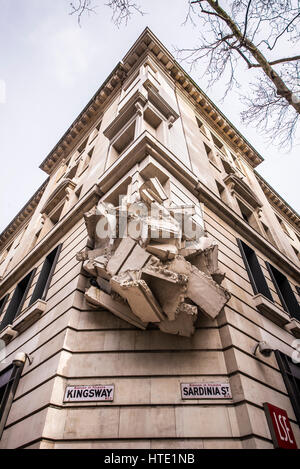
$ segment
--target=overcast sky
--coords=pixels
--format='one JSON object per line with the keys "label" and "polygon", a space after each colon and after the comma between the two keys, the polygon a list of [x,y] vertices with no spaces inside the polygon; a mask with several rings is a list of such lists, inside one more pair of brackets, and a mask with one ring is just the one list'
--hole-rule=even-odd
{"label": "overcast sky", "polygon": [[[80,29],[75,17],[69,15],[71,0],[0,0],[1,13],[0,22],[0,145],[1,150],[0,195],[0,233],[48,176],[38,168],[40,164],[84,107],[118,62],[125,54],[147,25],[170,51],[174,53],[174,47],[188,47],[195,43],[198,31],[190,25],[182,26],[186,13],[186,0],[154,0],[141,2],[148,14],[142,16],[136,15],[118,30],[110,20],[111,12],[103,0],[98,0],[98,14],[83,19]],[[221,83],[218,87],[218,96],[214,90],[208,92],[209,96],[266,160],[257,169],[262,175],[296,211],[300,212],[299,181],[299,147],[295,147],[289,154],[266,143],[254,128],[241,126],[239,114],[242,107],[236,94],[230,94],[222,104],[216,100],[222,91]],[[205,78],[199,69],[191,74],[202,89],[206,89]],[[244,71],[245,82],[249,72]],[[188,67],[182,64],[188,72]]]}

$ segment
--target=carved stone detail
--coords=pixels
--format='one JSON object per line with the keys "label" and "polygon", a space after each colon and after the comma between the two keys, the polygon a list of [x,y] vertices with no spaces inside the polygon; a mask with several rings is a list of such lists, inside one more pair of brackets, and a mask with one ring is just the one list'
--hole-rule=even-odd
{"label": "carved stone detail", "polygon": [[[85,292],[86,300],[95,307],[107,309],[116,315],[142,329],[146,328],[149,322],[157,324],[160,330],[167,333],[190,336],[194,333],[197,314],[203,314],[214,320],[231,296],[220,284],[225,276],[218,268],[218,244],[211,238],[204,236],[201,229],[192,236],[190,231],[186,235],[184,228],[188,222],[195,227],[191,217],[195,214],[195,206],[168,206],[168,197],[156,176],[139,185],[138,194],[133,204],[128,198],[119,208],[102,202],[84,215],[88,236],[88,247],[77,254],[77,259],[83,262],[83,268],[91,277],[91,287]],[[182,224],[180,217],[185,217]]]}

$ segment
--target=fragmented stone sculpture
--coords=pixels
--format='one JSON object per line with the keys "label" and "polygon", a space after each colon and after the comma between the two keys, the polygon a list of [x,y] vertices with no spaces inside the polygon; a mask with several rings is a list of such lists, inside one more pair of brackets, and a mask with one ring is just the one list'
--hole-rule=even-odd
{"label": "fragmented stone sculpture", "polygon": [[145,329],[149,322],[157,324],[158,328],[163,332],[190,337],[194,332],[198,314],[203,314],[210,318],[215,319],[231,296],[221,285],[224,275],[218,268],[218,245],[213,239],[205,236],[192,218],[195,214],[195,206],[176,206],[168,205],[168,197],[157,178],[151,178],[139,186],[139,198],[132,203],[125,196],[118,207],[101,202],[84,216],[89,238],[86,249],[77,254],[77,259],[83,262],[83,269],[91,276],[91,285],[85,292],[86,300],[95,308],[108,310],[120,318],[141,329]]}

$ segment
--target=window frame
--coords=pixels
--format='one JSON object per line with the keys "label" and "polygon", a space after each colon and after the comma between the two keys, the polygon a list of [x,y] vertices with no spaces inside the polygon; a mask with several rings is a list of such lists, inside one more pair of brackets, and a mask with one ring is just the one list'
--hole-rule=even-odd
{"label": "window frame", "polygon": [[8,380],[5,384],[0,387],[5,389],[2,398],[0,401],[0,439],[1,439],[7,420],[13,401],[20,379],[23,369],[24,365],[23,363],[19,365],[12,363],[7,367],[3,369],[0,373],[0,378],[5,373],[11,369],[11,374],[8,379]]}
{"label": "window frame", "polygon": [[[279,350],[275,350],[275,356],[287,390],[294,412],[299,426],[300,428],[300,364],[294,363],[290,357]],[[298,368],[299,377],[293,373],[293,368]],[[299,382],[299,387],[297,384],[297,379]]]}
{"label": "window frame", "polygon": [[[254,250],[243,241],[237,238],[237,242],[244,262],[249,278],[251,284],[253,289],[254,295],[261,294],[274,303],[274,300],[271,293],[261,266],[259,262],[256,254]],[[248,260],[247,254],[245,251],[244,246],[251,251],[251,255],[253,255],[256,257],[253,257],[254,263],[258,269],[259,275],[258,273],[259,278],[256,279]],[[259,285],[256,281],[263,282]]]}
{"label": "window frame", "polygon": [[[300,306],[290,284],[290,283],[285,275],[267,261],[266,260],[266,265],[277,293],[282,304],[284,310],[292,317],[300,320]],[[283,295],[282,291],[274,274],[273,269],[280,274],[284,278],[286,282],[286,286],[288,287],[290,298],[293,300],[291,304],[290,300],[288,305]],[[295,307],[295,310],[292,309]]]}
{"label": "window frame", "polygon": [[[22,310],[23,306],[25,302],[33,279],[37,269],[35,268],[25,276],[22,280],[18,282],[12,296],[5,314],[0,324],[0,331],[4,330],[4,328],[13,323],[14,320],[18,317]],[[20,285],[26,278],[28,276],[28,280],[22,296],[16,308],[17,309],[13,309],[14,302],[16,301],[17,295],[17,290]],[[4,322],[4,327],[3,325]]]}
{"label": "window frame", "polygon": [[[61,252],[62,247],[62,243],[61,243],[47,255],[43,263],[43,266],[40,273],[33,292],[31,298],[29,302],[29,306],[33,304],[36,300],[45,300],[50,286],[54,271],[56,267],[59,256]],[[39,290],[43,281],[43,277],[47,269],[47,259],[52,255],[54,251],[56,251],[49,270],[46,281],[45,280],[44,285],[41,296]]]}

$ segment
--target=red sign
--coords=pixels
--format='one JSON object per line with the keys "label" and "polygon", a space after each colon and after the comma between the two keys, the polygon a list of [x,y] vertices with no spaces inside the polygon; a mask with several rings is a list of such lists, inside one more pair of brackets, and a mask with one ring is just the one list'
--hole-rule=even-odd
{"label": "red sign", "polygon": [[286,411],[273,405],[269,403],[264,403],[264,408],[266,415],[269,427],[275,448],[292,449],[297,449],[297,445],[294,436]]}

